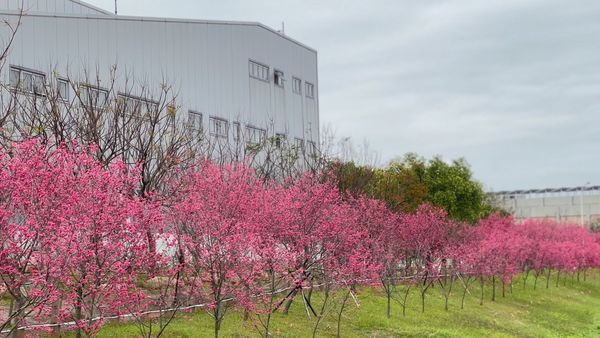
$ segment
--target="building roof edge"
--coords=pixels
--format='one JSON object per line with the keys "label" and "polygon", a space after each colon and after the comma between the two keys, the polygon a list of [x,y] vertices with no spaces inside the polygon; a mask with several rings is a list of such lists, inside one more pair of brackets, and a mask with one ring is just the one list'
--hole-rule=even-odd
{"label": "building roof edge", "polygon": [[[287,40],[313,53],[318,54],[317,50],[268,26],[258,22],[246,21],[207,20],[174,18],[148,17],[137,16],[109,15],[86,15],[59,13],[33,12],[29,12],[25,14],[25,16],[36,17],[50,17],[59,18],[82,19],[107,20],[120,20],[127,21],[150,22],[180,23],[201,24],[230,25],[254,26],[264,29],[269,32]],[[0,10],[0,14],[9,15],[19,15],[19,11],[12,11]],[[77,0],[69,0],[73,2]]]}
{"label": "building roof edge", "polygon": [[92,5],[83,1],[77,0],[67,0],[69,1],[76,4],[93,10],[103,14],[108,15],[114,16],[114,13],[111,12],[103,9],[99,7]]}

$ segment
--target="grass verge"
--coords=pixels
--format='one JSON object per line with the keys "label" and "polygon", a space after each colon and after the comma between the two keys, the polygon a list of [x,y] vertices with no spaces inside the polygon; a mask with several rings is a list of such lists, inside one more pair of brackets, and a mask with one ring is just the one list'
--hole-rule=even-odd
{"label": "grass verge", "polygon": [[[427,294],[425,314],[421,312],[421,299],[416,289],[410,292],[406,316],[402,316],[402,307],[397,303],[392,303],[392,319],[386,319],[386,300],[383,292],[377,289],[365,289],[358,295],[359,305],[351,300],[342,318],[341,335],[345,337],[600,337],[600,281],[597,277],[578,282],[571,279],[562,280],[557,288],[554,278],[547,290],[545,280],[540,279],[537,289],[533,290],[533,282],[531,278],[525,287],[522,280],[516,280],[511,290],[507,288],[505,298],[498,287],[496,301],[491,302],[491,287],[488,283],[484,289],[484,305],[479,305],[479,287],[474,283],[470,294],[466,297],[464,309],[460,309],[461,288],[456,284],[456,291],[451,297],[448,311],[444,311],[444,299],[439,288],[430,289]],[[294,302],[288,315],[276,314],[272,322],[272,331],[274,337],[310,337],[315,317],[309,318],[302,302],[298,300]],[[206,313],[200,311],[190,314],[180,314],[167,329],[165,337],[209,337],[213,335],[212,318]],[[244,322],[242,312],[231,308],[225,318],[221,331],[221,337],[252,337],[259,336],[248,321]],[[140,337],[137,325],[130,323],[111,323],[101,330],[98,337]],[[318,337],[335,337],[337,315],[334,310],[319,326]],[[318,293],[314,301],[318,303]]]}

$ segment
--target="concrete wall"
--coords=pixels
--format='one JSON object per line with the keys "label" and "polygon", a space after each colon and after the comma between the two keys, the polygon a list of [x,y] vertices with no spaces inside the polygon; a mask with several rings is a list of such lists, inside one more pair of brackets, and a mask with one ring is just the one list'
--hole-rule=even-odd
{"label": "concrete wall", "polygon": [[[98,15],[51,14],[31,12],[24,18],[0,79],[5,83],[9,82],[8,68],[12,65],[69,78],[74,81],[85,82],[84,70],[95,80],[96,75],[103,81],[109,81],[111,68],[116,64],[118,84],[124,85],[126,78],[158,92],[164,82],[174,87],[182,113],[193,110],[203,113],[203,125],[207,128],[209,115],[229,120],[231,138],[232,122],[239,122],[259,127],[273,126],[272,132],[287,134],[288,139],[299,138],[319,144],[319,129],[317,52],[258,23],[204,21]],[[254,60],[268,66],[270,71],[269,83],[249,77],[249,60]],[[286,81],[283,89],[273,83],[273,69],[283,70]],[[302,79],[303,91],[301,95],[292,92],[292,76]],[[305,97],[304,86],[307,81],[315,85],[315,98]],[[17,20],[14,12],[0,10],[0,19]],[[56,0],[57,5],[68,0]],[[39,6],[47,0],[37,2]]]}

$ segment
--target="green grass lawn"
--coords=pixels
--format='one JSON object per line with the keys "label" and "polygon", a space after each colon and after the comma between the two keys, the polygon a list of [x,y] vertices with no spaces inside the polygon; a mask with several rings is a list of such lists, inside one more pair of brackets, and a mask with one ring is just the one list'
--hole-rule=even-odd
{"label": "green grass lawn", "polygon": [[[550,288],[546,290],[545,281],[540,278],[537,290],[533,290],[533,279],[529,280],[526,289],[520,280],[513,285],[512,294],[508,290],[504,299],[498,290],[496,302],[491,301],[491,286],[486,286],[484,304],[479,306],[479,287],[473,283],[472,295],[467,296],[464,310],[460,309],[461,288],[451,297],[449,311],[444,311],[444,300],[438,287],[429,290],[426,300],[426,312],[422,314],[419,294],[415,291],[410,294],[406,316],[402,317],[402,310],[399,304],[392,304],[392,318],[388,320],[385,314],[386,302],[383,294],[380,290],[367,289],[358,295],[359,307],[352,299],[344,315],[341,333],[343,337],[600,337],[600,279],[590,278],[585,282],[573,282],[569,279],[565,285],[555,286],[554,276]],[[275,337],[310,337],[315,317],[308,318],[301,299],[293,304],[288,315],[277,314],[273,321],[273,332]],[[182,314],[167,328],[166,337],[209,337],[213,335],[212,317],[203,312],[199,311],[191,314]],[[253,337],[258,335],[243,319],[243,314],[232,309],[226,315],[221,332],[221,337]],[[112,323],[101,330],[99,337],[140,337],[136,325]],[[319,337],[335,337],[337,316],[332,315],[324,319],[318,332]]]}

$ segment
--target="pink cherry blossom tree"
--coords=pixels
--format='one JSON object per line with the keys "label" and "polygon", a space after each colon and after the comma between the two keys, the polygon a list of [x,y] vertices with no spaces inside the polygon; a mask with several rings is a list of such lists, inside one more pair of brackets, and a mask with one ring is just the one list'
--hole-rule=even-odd
{"label": "pink cherry blossom tree", "polygon": [[144,201],[134,196],[138,178],[122,163],[115,163],[105,167],[94,159],[85,148],[78,151],[71,151],[61,147],[52,151],[52,159],[59,161],[65,177],[64,187],[69,190],[69,195],[59,206],[60,218],[56,220],[58,227],[49,235],[59,250],[53,252],[57,260],[63,258],[62,273],[54,282],[56,288],[60,289],[63,306],[60,318],[75,320],[77,328],[77,336],[95,334],[103,321],[94,321],[94,317],[119,314],[127,309],[126,305],[137,292],[136,283],[138,276],[150,263],[147,253],[147,241],[143,240],[143,230],[147,224],[155,223],[152,212]]}
{"label": "pink cherry blossom tree", "polygon": [[137,183],[136,177],[120,162],[105,168],[90,156],[90,149],[73,144],[51,148],[32,140],[14,146],[3,158],[0,189],[3,204],[1,236],[6,250],[2,252],[3,283],[16,300],[17,321],[13,321],[14,326],[24,320],[23,311],[25,304],[38,309],[37,319],[76,320],[77,336],[93,334],[102,322],[92,320],[96,316],[118,313],[135,285],[136,274],[147,264],[146,241],[139,241],[142,222],[152,222],[145,204],[131,197]]}
{"label": "pink cherry blossom tree", "polygon": [[294,288],[296,281],[295,263],[301,254],[295,251],[284,241],[282,234],[288,231],[285,220],[290,219],[295,209],[289,207],[281,196],[285,194],[285,187],[270,181],[265,186],[263,193],[255,196],[257,207],[261,210],[252,214],[253,229],[257,239],[255,251],[262,261],[264,272],[259,281],[260,289],[253,298],[250,306],[246,306],[245,310],[249,317],[252,327],[263,337],[269,337],[273,314],[281,303],[286,300],[286,291]]}
{"label": "pink cherry blossom tree", "polygon": [[61,217],[60,206],[68,194],[65,194],[65,182],[61,163],[50,160],[52,156],[44,146],[34,141],[29,141],[4,150],[0,154],[0,271],[3,287],[12,298],[10,316],[3,320],[0,328],[5,329],[10,325],[14,331],[20,324],[25,324],[25,320],[29,315],[43,306],[56,300],[57,291],[52,284],[52,279],[61,274],[61,263],[64,258],[54,262],[53,252],[60,251],[51,238],[51,234],[57,231],[58,221]]}
{"label": "pink cherry blossom tree", "polygon": [[413,278],[411,282],[419,288],[420,292],[422,313],[425,311],[425,300],[426,294],[429,289],[439,278],[444,277],[444,272],[448,263],[447,248],[452,239],[458,232],[460,228],[458,224],[448,219],[446,213],[441,209],[426,205],[422,205],[414,214],[406,214],[402,219],[402,246],[405,252],[404,256],[406,260],[405,264],[407,268],[412,270]]}
{"label": "pink cherry blossom tree", "polygon": [[405,259],[403,255],[404,251],[401,245],[402,241],[400,237],[402,233],[401,226],[401,215],[393,212],[381,201],[364,198],[359,198],[354,201],[354,206],[357,210],[358,214],[358,219],[357,226],[364,231],[366,237],[364,243],[367,247],[371,261],[371,266],[377,275],[374,279],[378,279],[385,292],[387,304],[386,311],[387,318],[391,318],[391,303],[392,299],[396,299],[397,287],[402,277],[401,268]]}
{"label": "pink cherry blossom tree", "polygon": [[172,207],[171,220],[176,225],[178,234],[181,238],[180,244],[188,257],[184,269],[190,294],[194,296],[197,301],[209,301],[209,312],[214,320],[214,335],[218,338],[220,328],[227,309],[226,302],[234,298],[243,306],[252,307],[252,296],[258,289],[257,281],[264,271],[260,252],[256,252],[260,242],[252,222],[252,214],[260,211],[260,207],[257,203],[258,197],[262,192],[262,185],[250,169],[242,165],[221,167],[208,162],[201,162],[185,171],[181,178],[185,181],[186,189],[182,191],[182,196]]}

